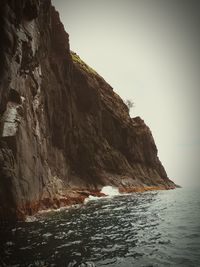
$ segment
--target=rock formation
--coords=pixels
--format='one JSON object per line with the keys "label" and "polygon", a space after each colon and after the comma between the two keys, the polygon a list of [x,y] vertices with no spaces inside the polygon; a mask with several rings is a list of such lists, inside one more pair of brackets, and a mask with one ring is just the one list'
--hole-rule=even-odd
{"label": "rock formation", "polygon": [[8,0],[2,0],[0,7],[0,129],[0,220],[15,219],[21,219],[27,214],[32,214],[41,209],[61,206],[82,201],[89,194],[98,194],[103,185],[113,185],[119,187],[121,191],[130,191],[161,188],[175,188],[174,183],[169,179],[157,155],[157,149],[150,131],[141,118],[130,118],[127,107],[109,84],[98,74],[81,60],[74,52],[70,52],[68,35],[65,31],[57,13],[49,0]]}

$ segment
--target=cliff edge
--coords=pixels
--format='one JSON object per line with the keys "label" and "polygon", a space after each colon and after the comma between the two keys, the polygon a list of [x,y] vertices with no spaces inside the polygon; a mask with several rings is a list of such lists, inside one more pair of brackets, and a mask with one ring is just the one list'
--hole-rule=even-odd
{"label": "cliff edge", "polygon": [[80,59],[76,53],[70,51],[68,35],[65,31],[58,14],[49,0],[30,0],[10,1],[2,0],[0,8],[0,148],[0,220],[14,219],[23,219],[26,214],[32,215],[40,209],[54,208],[83,201],[85,197],[91,194],[98,195],[102,187],[106,185],[113,185],[126,192],[151,189],[166,189],[175,188],[175,184],[169,179],[157,155],[157,149],[150,130],[140,117],[130,118],[127,107],[109,84],[98,74]]}

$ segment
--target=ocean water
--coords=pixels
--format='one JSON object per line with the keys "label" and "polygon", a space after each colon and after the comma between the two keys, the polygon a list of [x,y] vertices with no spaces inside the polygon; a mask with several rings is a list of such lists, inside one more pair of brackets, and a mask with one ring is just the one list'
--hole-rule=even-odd
{"label": "ocean water", "polygon": [[76,206],[57,212],[52,212],[41,214],[34,220],[28,220],[31,222],[18,223],[14,225],[1,224],[0,229],[0,266],[10,266],[21,267],[26,266],[33,267],[37,266],[44,267],[50,266],[69,267],[104,266],[113,267],[117,266],[124,267],[140,266],[147,267],[177,266],[184,267],[196,267],[200,266],[200,193],[198,189],[184,188],[166,191],[156,191],[141,193],[134,193],[129,195],[115,196],[109,198],[93,199],[80,206]]}

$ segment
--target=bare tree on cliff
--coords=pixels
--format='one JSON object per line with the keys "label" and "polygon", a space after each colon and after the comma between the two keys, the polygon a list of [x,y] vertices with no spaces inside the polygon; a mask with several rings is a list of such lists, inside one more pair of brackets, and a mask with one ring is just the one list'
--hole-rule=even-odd
{"label": "bare tree on cliff", "polygon": [[135,106],[133,101],[131,99],[127,99],[126,101],[125,99],[125,103],[127,106],[130,113],[131,108],[133,108]]}

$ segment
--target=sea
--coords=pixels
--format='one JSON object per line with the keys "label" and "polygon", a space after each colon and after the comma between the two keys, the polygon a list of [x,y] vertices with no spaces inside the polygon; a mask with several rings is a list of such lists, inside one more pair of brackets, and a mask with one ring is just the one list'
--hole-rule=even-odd
{"label": "sea", "polygon": [[11,224],[0,223],[0,266],[25,267],[52,267],[56,266],[61,267],[99,267],[103,266],[114,267],[163,267],[167,266],[182,267],[200,267],[200,193],[199,188],[178,188],[173,190],[155,191],[149,191],[142,193],[136,193],[121,195],[116,190],[111,188],[109,196],[102,198],[97,198],[91,197],[85,201],[85,203],[56,211],[43,212],[34,217],[28,217],[26,222],[22,222]]}

